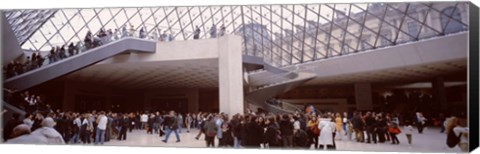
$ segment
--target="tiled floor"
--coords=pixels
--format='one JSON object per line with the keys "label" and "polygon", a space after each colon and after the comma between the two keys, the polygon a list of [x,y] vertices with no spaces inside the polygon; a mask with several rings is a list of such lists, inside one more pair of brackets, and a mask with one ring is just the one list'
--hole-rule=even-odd
{"label": "tiled floor", "polygon": [[[396,152],[439,152],[443,153],[448,152],[460,152],[459,147],[451,148],[446,147],[446,134],[440,133],[438,128],[427,128],[422,134],[414,133],[413,136],[413,143],[411,146],[407,144],[407,137],[403,134],[399,134],[398,136],[400,143],[399,145],[392,145],[390,142],[374,144],[358,143],[354,141],[347,141],[346,137],[342,140],[337,140],[336,142],[338,150],[361,151],[373,151]],[[127,140],[123,141],[114,140],[105,143],[105,145],[126,146],[149,146],[172,147],[205,147],[206,145],[203,136],[198,140],[194,139],[198,132],[199,131],[195,129],[188,133],[184,129],[180,135],[181,141],[182,142],[176,143],[175,135],[172,133],[167,144],[160,141],[165,138],[157,135],[147,134],[146,131],[140,130],[135,130],[131,133],[127,133]],[[214,144],[218,144],[217,139]]]}

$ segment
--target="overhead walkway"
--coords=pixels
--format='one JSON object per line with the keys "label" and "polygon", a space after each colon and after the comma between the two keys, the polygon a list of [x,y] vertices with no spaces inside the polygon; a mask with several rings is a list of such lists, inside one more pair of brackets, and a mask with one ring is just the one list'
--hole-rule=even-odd
{"label": "overhead walkway", "polygon": [[65,75],[69,73],[86,67],[96,63],[113,56],[126,52],[136,52],[155,53],[156,42],[148,40],[135,38],[127,37],[103,45],[89,50],[54,63],[46,65],[36,69],[16,76],[8,79],[4,81],[4,87],[8,87],[15,88],[21,91],[42,83],[56,78]]}

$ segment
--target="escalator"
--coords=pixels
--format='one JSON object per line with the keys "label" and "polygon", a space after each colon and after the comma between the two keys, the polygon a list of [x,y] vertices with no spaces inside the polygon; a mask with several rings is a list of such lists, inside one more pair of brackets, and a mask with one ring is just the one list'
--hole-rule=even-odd
{"label": "escalator", "polygon": [[27,89],[34,86],[78,70],[94,64],[103,60],[122,53],[125,52],[137,52],[154,53],[156,48],[156,42],[148,40],[135,38],[123,38],[95,48],[94,48],[80,54],[69,57],[58,62],[53,63],[10,78],[4,81],[4,87],[15,88],[20,91]]}
{"label": "escalator", "polygon": [[264,62],[263,62],[265,73],[261,76],[253,76],[250,74],[254,74],[259,71],[250,73],[249,80],[249,89],[246,94],[245,100],[251,110],[256,110],[257,108],[261,108],[269,112],[274,113],[294,113],[295,111],[300,109],[293,105],[284,102],[280,103],[283,105],[278,105],[267,103],[267,101],[276,96],[282,94],[291,90],[316,77],[316,75],[312,73],[297,71],[298,70],[289,71],[276,67]]}

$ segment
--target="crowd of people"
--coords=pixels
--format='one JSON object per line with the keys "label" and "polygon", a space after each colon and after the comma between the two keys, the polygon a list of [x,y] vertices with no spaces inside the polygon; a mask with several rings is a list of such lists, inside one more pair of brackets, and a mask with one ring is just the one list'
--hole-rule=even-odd
{"label": "crowd of people", "polygon": [[[419,112],[410,117],[404,115],[401,121],[396,114],[377,112],[369,112],[337,113],[327,112],[321,113],[313,111],[291,114],[255,113],[236,114],[232,116],[224,113],[209,113],[205,112],[181,114],[173,111],[167,112],[150,112],[120,113],[96,111],[82,113],[74,112],[61,112],[57,110],[44,115],[40,112],[26,115],[25,119],[18,119],[18,115],[13,117],[4,127],[4,138],[7,143],[22,143],[53,144],[73,144],[77,143],[90,144],[102,144],[111,140],[127,140],[127,133],[135,129],[146,130],[146,134],[157,134],[163,142],[167,143],[170,136],[173,132],[176,137],[176,142],[181,142],[179,135],[183,129],[189,132],[193,129],[198,129],[197,140],[204,136],[206,147],[288,148],[315,149],[324,149],[331,150],[336,149],[336,141],[341,140],[370,144],[378,144],[382,143],[399,144],[399,134],[403,133],[409,145],[414,144],[414,128],[421,134],[427,119]],[[460,139],[456,145],[463,151],[468,150],[468,130],[466,119],[453,116],[444,120],[445,134],[452,134]],[[35,138],[26,142],[30,138]]]}
{"label": "crowd of people", "polygon": [[[162,34],[158,34],[163,30],[157,28],[153,29],[151,33],[147,35],[146,27],[141,27],[137,34],[135,27],[131,25],[128,31],[126,24],[120,29],[122,30],[116,29],[113,31],[110,29],[106,30],[102,27],[95,35],[90,31],[87,32],[83,41],[73,42],[58,46],[53,46],[49,52],[47,56],[42,56],[41,52],[34,52],[24,60],[13,60],[8,64],[4,66],[3,70],[3,74],[5,78],[10,78],[41,67],[44,65],[46,59],[48,59],[48,64],[54,63],[83,52],[121,38],[128,37],[139,37],[137,38],[156,40],[163,42],[167,42],[174,41],[175,39],[172,33],[167,33],[167,30],[164,30]],[[223,24],[220,28],[218,33],[215,23],[210,28],[208,32],[211,38],[215,38],[218,36],[224,36],[226,32],[226,28]],[[197,25],[193,33],[193,39],[199,39],[201,32],[200,28]]]}

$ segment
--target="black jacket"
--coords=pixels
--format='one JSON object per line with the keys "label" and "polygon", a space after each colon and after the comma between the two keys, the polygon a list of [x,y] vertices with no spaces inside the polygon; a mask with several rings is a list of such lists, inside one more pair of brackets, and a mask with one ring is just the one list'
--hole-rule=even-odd
{"label": "black jacket", "polygon": [[247,123],[246,128],[246,133],[247,137],[246,142],[246,146],[255,147],[260,147],[264,133],[263,128],[255,122],[249,122],[251,123]]}
{"label": "black jacket", "polygon": [[269,147],[280,147],[281,145],[281,141],[279,137],[280,133],[280,131],[275,124],[271,123],[267,128],[267,130],[265,134],[265,143],[268,143]]}
{"label": "black jacket", "polygon": [[293,123],[288,120],[281,120],[280,125],[279,123],[280,127],[281,135],[284,136],[292,136],[293,134],[294,126],[293,128]]}

